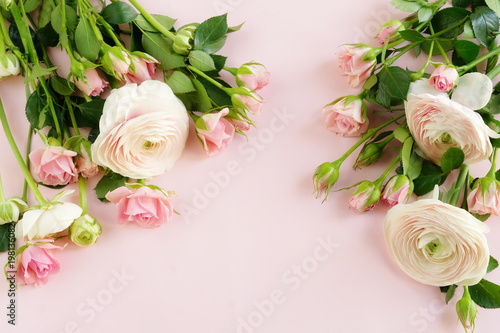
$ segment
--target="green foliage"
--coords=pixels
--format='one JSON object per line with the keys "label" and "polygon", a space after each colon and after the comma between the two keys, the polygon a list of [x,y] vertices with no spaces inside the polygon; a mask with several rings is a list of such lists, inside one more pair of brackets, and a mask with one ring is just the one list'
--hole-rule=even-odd
{"label": "green foliage", "polygon": [[441,168],[443,172],[443,173],[447,173],[452,171],[452,170],[460,168],[464,161],[465,157],[465,156],[464,152],[460,149],[455,147],[451,147],[443,154],[441,162]]}
{"label": "green foliage", "polygon": [[117,1],[112,3],[108,5],[102,10],[101,15],[108,23],[113,24],[123,24],[131,22],[139,15],[132,6],[125,2]]}
{"label": "green foliage", "polygon": [[194,44],[194,49],[202,51],[210,54],[219,51],[223,47],[228,31],[227,18],[227,14],[222,15],[210,18],[199,25],[195,33]]}
{"label": "green foliage", "polygon": [[406,99],[411,81],[410,74],[409,76],[408,72],[401,68],[396,66],[392,66],[390,67],[386,67],[378,73],[378,90],[377,99],[382,105],[387,107],[391,105],[391,98],[403,100]]}
{"label": "green foliage", "polygon": [[12,224],[11,223],[7,223],[7,224],[0,225],[0,252],[4,252],[8,250],[9,249],[10,241],[10,228]]}
{"label": "green foliage", "polygon": [[487,7],[478,7],[474,13],[471,16],[472,27],[476,38],[484,47],[489,47],[495,38],[495,33],[498,32],[499,26],[499,19],[495,12],[491,9]]}
{"label": "green foliage", "polygon": [[[176,20],[167,16],[154,14],[152,16],[161,26],[167,30],[171,30],[175,24]],[[141,30],[151,32],[158,32],[156,28],[151,25],[142,15],[138,15],[133,21]]]}
{"label": "green foliage", "polygon": [[[461,21],[470,15],[469,11],[465,9],[457,7],[450,7],[441,10],[435,14],[431,21],[433,28],[435,33],[437,33],[450,28],[456,25]],[[441,35],[442,38],[452,38],[460,34],[463,30],[463,25],[461,25],[456,28],[449,31]]]}
{"label": "green foliage", "polygon": [[77,51],[84,57],[89,60],[93,62],[97,60],[101,48],[101,44],[93,31],[91,24],[87,18],[81,17],[76,29],[75,34],[75,42]]}
{"label": "green foliage", "polygon": [[487,270],[487,273],[489,273],[498,268],[499,264],[497,260],[494,257],[490,256],[490,259]]}
{"label": "green foliage", "polygon": [[196,68],[200,70],[205,72],[208,71],[212,71],[216,69],[214,61],[210,55],[209,54],[202,51],[196,50],[192,50],[189,54],[188,58],[191,65]]}
{"label": "green foliage", "polygon": [[128,178],[127,178],[115,173],[110,173],[110,174],[103,176],[94,189],[96,193],[98,199],[103,202],[109,202],[105,197],[107,193],[112,191],[122,186],[124,186]]}
{"label": "green foliage", "polygon": [[146,52],[152,56],[160,62],[159,67],[164,70],[168,70],[172,69],[186,66],[184,57],[174,52],[172,45],[173,45],[172,41],[166,38],[158,33],[153,33],[145,31],[142,37],[142,44]]}
{"label": "green foliage", "polygon": [[190,78],[185,74],[181,71],[177,70],[172,73],[172,75],[168,78],[167,83],[173,91],[174,93],[179,94],[191,92],[196,90]]}
{"label": "green foliage", "polygon": [[489,281],[484,279],[482,279],[478,284],[469,287],[469,291],[472,299],[474,300],[476,304],[484,308],[500,308],[500,286]]}
{"label": "green foliage", "polygon": [[422,161],[422,169],[420,174],[414,181],[414,193],[419,196],[421,196],[433,190],[435,186],[440,184],[442,179],[442,173],[441,168],[432,163],[427,161]]}

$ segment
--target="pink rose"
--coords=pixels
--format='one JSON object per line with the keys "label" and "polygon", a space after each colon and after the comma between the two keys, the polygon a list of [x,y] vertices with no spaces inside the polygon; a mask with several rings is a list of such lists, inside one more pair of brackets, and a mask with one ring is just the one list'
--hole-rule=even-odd
{"label": "pink rose", "polygon": [[103,79],[95,68],[89,68],[85,70],[85,79],[78,79],[74,80],[75,85],[87,96],[99,96],[108,85],[108,82]]}
{"label": "pink rose", "polygon": [[78,173],[72,158],[77,155],[76,152],[68,150],[62,147],[51,146],[45,148],[32,151],[29,156],[33,169],[33,175],[36,181],[52,186],[65,185],[76,182],[78,179]]}
{"label": "pink rose", "polygon": [[107,56],[109,57],[110,67],[117,73],[119,77],[123,80],[125,75],[129,72],[129,68],[131,63],[128,53],[116,47],[112,48],[112,52],[108,52]]}
{"label": "pink rose", "polygon": [[326,116],[325,123],[328,130],[346,136],[357,136],[366,131],[370,122],[366,116],[365,107],[361,99],[356,99],[348,104],[346,104],[346,97],[334,103],[326,106],[322,112]]}
{"label": "pink rose", "polygon": [[247,88],[243,87],[238,89],[242,89],[246,92],[242,94],[233,94],[232,99],[234,105],[250,112],[253,114],[258,115],[261,113],[263,101],[262,97]]}
{"label": "pink rose", "polygon": [[402,28],[402,24],[400,21],[394,20],[389,22],[382,26],[376,38],[380,44],[385,45],[383,44],[389,43],[393,40],[397,32]]}
{"label": "pink rose", "polygon": [[206,130],[197,126],[196,130],[197,134],[203,144],[203,146],[209,157],[215,155],[230,144],[233,138],[235,131],[234,125],[228,120],[222,117],[227,115],[230,109],[226,108],[216,113],[204,114],[201,118],[206,126]]}
{"label": "pink rose", "polygon": [[413,191],[413,185],[411,181],[406,176],[402,175],[393,176],[385,186],[381,196],[381,200],[388,206],[392,207],[398,204],[406,203]]}
{"label": "pink rose", "polygon": [[343,73],[348,77],[348,82],[351,87],[355,88],[361,85],[369,78],[376,63],[375,58],[367,55],[374,50],[371,47],[359,45],[343,45],[338,54],[338,66]]}
{"label": "pink rose", "polygon": [[244,131],[242,132],[249,131],[251,127],[251,126],[247,121],[232,119],[230,119],[231,124],[232,123],[235,128],[235,130]]}
{"label": "pink rose", "polygon": [[442,92],[447,92],[451,90],[455,85],[459,77],[459,75],[457,71],[454,67],[450,67],[445,65],[439,65],[434,71],[431,75],[429,79],[429,83],[434,86],[437,91]]}
{"label": "pink rose", "polygon": [[155,228],[167,222],[172,215],[173,209],[170,200],[164,193],[159,190],[154,190],[147,186],[143,186],[138,188],[131,188],[122,186],[107,194],[106,197],[110,202],[117,204],[118,214],[118,224],[124,224],[134,222],[145,228]]}
{"label": "pink rose", "polygon": [[32,285],[39,286],[47,282],[50,274],[57,273],[60,268],[60,263],[52,256],[52,250],[58,250],[63,248],[52,244],[54,240],[50,238],[46,239],[38,239],[27,242],[27,248],[18,255],[17,259],[18,263],[17,276],[17,282],[21,285]]}
{"label": "pink rose", "polygon": [[370,210],[374,208],[375,204],[379,201],[381,193],[379,188],[373,182],[367,181],[362,181],[349,200],[349,204],[351,208],[361,213]]}
{"label": "pink rose", "polygon": [[130,58],[131,60],[131,65],[129,70],[125,77],[126,83],[135,83],[140,84],[145,81],[154,79],[156,68],[158,61],[150,56],[145,54],[141,54],[142,56],[132,54]]}
{"label": "pink rose", "polygon": [[265,67],[259,64],[245,64],[238,69],[236,77],[237,82],[239,86],[245,87],[251,90],[257,91],[263,88],[268,85],[270,73],[265,69]]}
{"label": "pink rose", "polygon": [[500,215],[500,182],[493,178],[483,178],[476,181],[473,190],[469,193],[467,198],[468,210],[472,213],[478,214],[482,215],[491,214],[498,216]]}
{"label": "pink rose", "polygon": [[86,149],[82,148],[80,154],[77,158],[76,163],[76,167],[79,173],[85,178],[90,178],[98,174],[99,172],[99,166],[95,163],[94,163],[89,155],[88,151]]}

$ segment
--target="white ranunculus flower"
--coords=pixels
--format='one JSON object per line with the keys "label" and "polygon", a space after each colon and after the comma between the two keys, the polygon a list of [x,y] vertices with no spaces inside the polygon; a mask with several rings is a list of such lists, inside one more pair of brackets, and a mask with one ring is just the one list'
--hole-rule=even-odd
{"label": "white ranunculus flower", "polygon": [[385,237],[390,255],[404,272],[417,281],[434,286],[446,286],[454,284],[468,286],[476,284],[485,276],[490,257],[486,238],[484,233],[489,231],[488,227],[465,210],[442,202],[435,199],[424,199],[408,204],[396,205],[388,211],[385,220]]}
{"label": "white ranunculus flower", "polygon": [[144,82],[140,85],[134,84],[129,84],[114,90],[106,100],[99,126],[100,133],[92,147],[92,157],[94,162],[124,176],[139,179],[148,178],[160,175],[171,168],[180,156],[184,148],[188,134],[189,124],[189,118],[185,107],[164,82],[150,80]]}
{"label": "white ranunculus flower", "polygon": [[22,218],[16,225],[16,237],[21,238],[27,238],[28,240],[45,238],[47,236],[64,230],[72,224],[74,220],[81,216],[82,212],[82,208],[75,204],[67,202],[55,202],[37,209],[32,209],[25,212]]}
{"label": "white ranunculus flower", "polygon": [[486,125],[478,113],[450,99],[446,96],[437,96],[423,93],[418,95],[409,94],[404,106],[409,130],[425,157],[440,166],[442,155],[451,147],[456,147],[462,149],[465,155],[465,164],[471,164],[488,159],[493,150],[489,137],[496,138],[500,136]]}
{"label": "white ranunculus flower", "polygon": [[460,77],[458,84],[452,95],[452,100],[465,106],[473,110],[478,110],[487,105],[490,99],[493,88],[493,84],[490,78],[484,74],[475,72],[464,75]]}

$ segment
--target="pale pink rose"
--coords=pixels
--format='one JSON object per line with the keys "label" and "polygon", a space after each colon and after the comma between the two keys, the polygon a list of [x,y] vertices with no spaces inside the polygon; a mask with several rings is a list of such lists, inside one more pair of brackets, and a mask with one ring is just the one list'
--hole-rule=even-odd
{"label": "pale pink rose", "polygon": [[485,275],[490,258],[487,241],[484,233],[489,231],[488,227],[465,210],[442,202],[436,199],[424,199],[408,204],[402,204],[392,207],[387,213],[384,224],[386,241],[390,255],[402,270],[416,281],[435,286],[446,286],[455,284],[463,286],[469,286],[477,284]]}
{"label": "pale pink rose", "polygon": [[417,95],[409,94],[404,106],[409,130],[419,147],[424,157],[439,165],[443,154],[451,147],[461,148],[465,155],[465,164],[471,164],[488,159],[493,150],[489,137],[498,139],[499,135],[489,128],[484,122],[479,114],[457,102],[452,101],[446,96],[436,96],[424,93]]}
{"label": "pale pink rose", "polygon": [[32,151],[29,156],[32,165],[33,173],[35,180],[49,186],[67,185],[67,184],[76,182],[78,179],[78,174],[72,157],[78,155],[74,152],[61,147],[51,146],[45,148]]}
{"label": "pale pink rose", "polygon": [[365,212],[374,208],[375,204],[379,201],[381,195],[380,190],[373,182],[367,181],[363,181],[358,187],[352,195],[348,201],[351,208],[355,210],[360,213]]}
{"label": "pale pink rose", "polygon": [[474,187],[474,189],[469,193],[467,198],[468,210],[472,213],[478,214],[482,215],[491,214],[498,216],[500,215],[500,182],[494,179],[490,178],[485,178],[478,180]]}
{"label": "pale pink rose", "polygon": [[264,66],[255,64],[256,65],[244,65],[239,68],[236,77],[238,84],[252,90],[256,91],[260,90],[269,84],[269,79],[270,73],[266,70]]}
{"label": "pale pink rose", "polygon": [[160,191],[144,186],[137,188],[129,188],[124,186],[114,190],[106,195],[106,199],[117,205],[118,215],[118,224],[125,224],[135,222],[140,226],[146,228],[155,228],[167,222],[172,215],[173,211],[172,205],[168,197]]}
{"label": "pale pink rose", "polygon": [[52,250],[59,250],[63,248],[52,244],[54,240],[50,238],[45,239],[38,239],[27,242],[27,248],[22,251],[17,258],[17,283],[20,285],[32,285],[39,286],[44,284],[48,281],[49,275],[59,272],[60,266],[59,262],[53,257]]}
{"label": "pale pink rose", "polygon": [[93,161],[97,164],[108,168],[117,173],[130,178],[141,179],[157,176],[172,168],[174,164],[181,155],[188,135],[189,119],[185,106],[174,94],[169,86],[160,81],[148,80],[139,85],[135,84],[129,84],[114,90],[106,100],[99,125],[100,133],[92,145],[91,154]]}
{"label": "pale pink rose", "polygon": [[408,200],[412,192],[412,184],[410,180],[406,176],[402,175],[393,176],[385,186],[381,196],[381,200],[388,206],[392,207],[398,204],[406,203]]}
{"label": "pale pink rose", "polygon": [[395,36],[395,34],[399,31],[403,24],[399,21],[395,20],[389,22],[383,26],[381,28],[376,38],[381,45],[383,45],[392,41]]}
{"label": "pale pink rose", "polygon": [[245,88],[240,88],[248,90],[248,95],[242,94],[233,94],[233,103],[241,105],[241,107],[247,110],[253,114],[258,115],[261,113],[263,101],[262,97],[256,93]]}
{"label": "pale pink rose", "polygon": [[429,83],[434,86],[437,91],[442,92],[447,92],[451,90],[455,85],[459,77],[459,75],[457,71],[454,67],[450,67],[445,65],[440,65],[434,70],[429,79]]}
{"label": "pale pink rose", "polygon": [[361,85],[369,78],[376,63],[375,59],[364,59],[367,54],[373,49],[367,46],[343,45],[338,54],[338,66],[343,73],[348,77],[348,82],[351,87],[355,88]]}
{"label": "pale pink rose", "polygon": [[251,127],[251,125],[246,121],[233,119],[229,119],[230,121],[234,126],[236,130],[244,131],[249,131]]}
{"label": "pale pink rose", "polygon": [[[131,62],[130,58],[128,53],[122,50],[117,49],[113,49],[113,52],[109,52],[108,52],[107,56],[109,57],[109,61],[112,68],[118,75],[123,80],[125,76],[129,71],[129,69]],[[114,52],[120,52],[116,54],[115,56]]]}
{"label": "pale pink rose", "polygon": [[135,83],[140,84],[145,81],[154,79],[156,68],[158,61],[151,57],[142,57],[135,55],[131,55],[131,65],[129,71],[125,74],[125,79],[127,83]]}
{"label": "pale pink rose", "polygon": [[108,82],[103,79],[95,68],[89,68],[85,70],[84,79],[80,79],[78,78],[74,80],[75,85],[87,96],[99,96],[109,84]]}
{"label": "pale pink rose", "polygon": [[203,144],[203,146],[208,156],[214,156],[229,145],[233,138],[235,131],[234,125],[228,120],[224,118],[228,113],[230,109],[226,108],[216,113],[211,113],[205,114],[201,117],[205,124],[207,129],[197,128],[196,129],[197,134]]}
{"label": "pale pink rose", "polygon": [[76,168],[79,173],[85,178],[89,178],[93,177],[99,173],[99,166],[95,163],[93,162],[88,153],[85,149],[81,149],[80,155],[78,155],[76,162]]}
{"label": "pale pink rose", "polygon": [[369,123],[369,121],[364,110],[362,99],[356,99],[346,106],[346,97],[333,104],[327,105],[322,111],[325,116],[325,124],[328,130],[345,136],[358,136],[367,130]]}

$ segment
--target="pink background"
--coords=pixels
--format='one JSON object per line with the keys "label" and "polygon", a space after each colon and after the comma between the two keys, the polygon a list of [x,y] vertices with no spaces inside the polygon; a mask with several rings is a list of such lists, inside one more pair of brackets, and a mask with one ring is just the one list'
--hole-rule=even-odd
{"label": "pink background", "polygon": [[[178,26],[229,11],[229,24],[236,25],[246,21],[242,31],[230,36],[221,54],[230,56],[228,65],[234,66],[253,60],[264,63],[272,73],[272,84],[262,93],[267,102],[247,140],[239,136],[227,151],[213,158],[206,157],[195,137],[191,136],[184,154],[173,170],[151,182],[178,193],[174,203],[182,215],[174,217],[169,224],[154,230],[117,225],[114,207],[91,200],[90,212],[103,224],[103,234],[97,244],[89,248],[69,247],[57,254],[63,269],[41,288],[20,287],[17,299],[17,327],[7,326],[6,307],[8,303],[5,280],[0,278],[0,332],[114,332],[293,333],[382,332],[386,333],[463,332],[455,316],[454,303],[444,308],[443,296],[437,288],[420,284],[410,279],[393,264],[387,254],[382,233],[384,206],[362,215],[350,211],[347,206],[348,192],[334,192],[325,204],[314,198],[311,176],[316,166],[325,161],[335,159],[356,141],[331,134],[322,126],[321,107],[342,95],[354,93],[336,68],[335,52],[340,44],[361,41],[375,44],[371,37],[381,23],[404,16],[391,8],[388,0],[310,1],[294,3],[282,0],[189,0],[175,1],[141,0],[149,11],[179,18]],[[26,132],[22,78],[13,78],[0,82],[0,94],[8,111],[16,138],[22,142]],[[1,133],[0,143],[3,150],[0,168],[8,195],[21,195],[22,177]],[[498,332],[499,311],[480,309],[476,332]],[[381,171],[374,167],[354,173],[346,163],[339,186],[346,186],[362,179],[374,179]],[[492,229],[488,236],[492,254],[500,258],[500,219],[492,218],[488,223]],[[500,272],[489,274],[491,280],[500,282]],[[7,260],[4,253],[0,258],[2,265]],[[48,197],[56,192],[46,191]]]}

